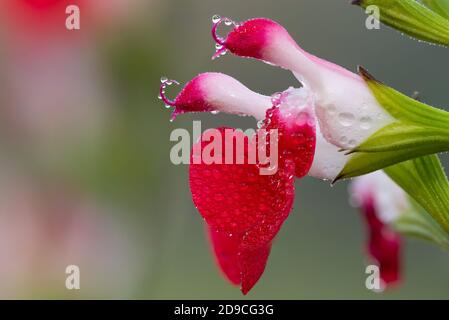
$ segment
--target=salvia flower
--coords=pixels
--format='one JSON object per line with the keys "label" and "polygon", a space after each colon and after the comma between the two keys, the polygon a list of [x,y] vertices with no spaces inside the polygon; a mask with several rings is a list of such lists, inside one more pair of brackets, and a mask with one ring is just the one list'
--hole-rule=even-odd
{"label": "salvia flower", "polygon": [[[273,240],[292,208],[294,192],[294,177],[299,178],[308,175],[321,179],[335,181],[354,155],[341,152],[345,150],[352,150],[383,129],[395,123],[396,118],[380,104],[367,83],[367,79],[374,79],[361,67],[359,75],[307,53],[298,45],[281,25],[269,19],[259,18],[237,23],[214,15],[212,33],[217,50],[213,58],[221,57],[228,51],[238,56],[254,58],[292,71],[301,84],[301,88],[292,88],[266,96],[254,92],[232,77],[221,73],[202,73],[187,83],[175,99],[168,99],[166,89],[177,81],[162,78],[159,97],[169,108],[173,108],[172,121],[179,114],[194,112],[226,113],[251,116],[259,121],[257,134],[251,138],[232,128],[221,128],[206,132],[193,147],[190,168],[190,185],[194,204],[207,223],[210,237],[219,266],[230,282],[241,286],[244,295],[251,289],[263,273]],[[278,162],[271,174],[260,174],[267,166],[256,150],[264,149],[262,154],[277,151],[270,146],[273,140],[277,140]],[[383,227],[373,234],[376,242],[386,246],[385,250],[399,251],[399,242],[391,242],[384,234],[388,228],[379,222]],[[398,260],[387,260],[391,265],[382,267],[384,280],[387,284],[396,281],[399,267]],[[221,22],[233,28],[225,39],[218,35],[218,30]],[[372,251],[376,258],[383,261],[384,249],[374,246]],[[231,158],[227,155],[229,150],[234,151]]]}
{"label": "salvia flower", "polygon": [[352,183],[350,189],[350,194],[352,201],[361,211],[368,230],[367,252],[370,258],[378,265],[383,288],[396,284],[401,278],[401,236],[391,226],[412,207],[407,196],[403,190],[398,186],[382,171],[376,171],[376,172],[356,178]]}

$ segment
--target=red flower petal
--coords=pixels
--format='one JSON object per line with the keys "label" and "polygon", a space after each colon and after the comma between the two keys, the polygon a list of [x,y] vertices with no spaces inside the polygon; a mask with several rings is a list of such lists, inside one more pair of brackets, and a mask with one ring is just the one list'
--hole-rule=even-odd
{"label": "red flower petal", "polygon": [[227,233],[216,231],[208,227],[209,234],[215,257],[220,268],[226,277],[232,284],[237,285],[241,284],[241,269],[239,259],[240,243],[241,245],[242,237],[239,235],[230,235]]}
{"label": "red flower petal", "polygon": [[239,234],[228,235],[227,233],[215,231],[209,228],[209,233],[215,256],[218,264],[225,276],[233,285],[241,285],[241,292],[246,295],[257,282],[263,273],[271,248],[271,242],[267,244],[252,247],[242,246],[243,240],[243,235]]}
{"label": "red flower petal", "polygon": [[[292,165],[280,167],[275,175],[261,175],[259,166],[255,164],[248,164],[249,160],[248,150],[255,147],[243,132],[228,128],[221,128],[216,132],[220,133],[221,144],[223,152],[215,150],[218,159],[225,163],[226,135],[233,134],[234,149],[234,158],[232,162],[236,163],[237,141],[243,141],[244,147],[243,164],[207,164],[203,161],[199,164],[195,164],[194,155],[203,153],[213,141],[209,142],[202,141],[193,146],[192,163],[190,167],[190,185],[194,204],[210,226],[221,232],[236,233],[245,233],[259,225],[263,225],[267,222],[274,223],[285,219],[292,206],[294,191],[292,172],[287,172],[294,169]],[[279,154],[279,162],[284,157]]]}
{"label": "red flower petal", "polygon": [[241,292],[245,295],[249,292],[258,281],[263,273],[265,269],[266,265],[271,249],[271,242],[260,246],[248,248],[243,249],[240,253],[241,257],[240,259],[242,274]]}
{"label": "red flower petal", "polygon": [[[227,128],[220,128],[215,131],[214,139],[221,139],[217,142],[213,140],[205,142],[202,138],[193,148],[190,170],[190,185],[194,203],[210,227],[211,238],[214,250],[219,266],[231,283],[241,284],[241,290],[245,294],[253,287],[263,273],[271,247],[271,243],[291,210],[294,197],[294,179],[295,165],[290,158],[291,154],[281,149],[278,154],[278,171],[272,175],[260,175],[260,164],[249,164],[250,152],[256,150],[257,139],[249,139],[243,132]],[[210,144],[221,147],[212,150],[211,154],[215,159],[225,163],[227,151],[233,150],[233,164],[205,164],[205,159],[198,159],[206,150],[211,151]],[[238,157],[237,141],[243,141],[243,164],[236,164]],[[302,170],[308,170],[311,164],[307,162]],[[233,140],[233,146],[225,145]],[[232,133],[232,140],[226,139]],[[287,145],[282,142],[281,146]]]}
{"label": "red flower petal", "polygon": [[209,227],[209,233],[212,245],[217,262],[221,270],[227,279],[234,285],[241,285],[241,290],[243,294],[247,294],[257,282],[264,272],[271,249],[271,241],[258,246],[252,246],[244,245],[244,236],[241,234],[230,234],[223,232],[215,231]]}
{"label": "red flower petal", "polygon": [[278,149],[283,151],[284,158],[293,160],[295,165],[295,175],[299,178],[304,177],[309,171],[312,165],[315,153],[316,141],[315,117],[313,111],[306,109],[310,107],[301,108],[295,105],[289,107],[288,103],[284,103],[279,106],[275,106],[267,111],[266,125],[262,127],[267,130],[277,129],[279,137]]}

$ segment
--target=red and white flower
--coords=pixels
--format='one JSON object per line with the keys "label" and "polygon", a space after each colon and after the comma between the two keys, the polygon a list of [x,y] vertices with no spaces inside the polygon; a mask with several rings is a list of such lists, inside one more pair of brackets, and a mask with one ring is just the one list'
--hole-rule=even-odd
{"label": "red and white flower", "polygon": [[[271,20],[260,18],[238,23],[214,16],[212,34],[217,44],[217,51],[213,58],[223,55],[227,50],[238,56],[258,59],[292,71],[302,86],[298,88],[291,88],[270,97],[252,91],[230,76],[219,73],[202,73],[189,82],[173,101],[164,94],[168,86],[178,82],[164,78],[160,90],[160,97],[168,107],[174,107],[172,118],[187,112],[224,112],[232,114],[252,116],[261,122],[260,130],[278,129],[279,166],[275,174],[266,176],[257,174],[261,163],[240,165],[195,163],[190,165],[190,184],[194,203],[207,223],[215,254],[223,272],[232,283],[241,285],[242,292],[246,294],[258,280],[264,270],[273,240],[292,208],[294,192],[294,177],[300,178],[307,175],[326,180],[334,180],[344,167],[350,156],[345,155],[341,150],[354,148],[381,128],[393,122],[393,118],[380,106],[361,76],[312,55],[300,48],[283,27]],[[223,138],[219,143],[211,141],[202,138],[194,147],[192,153],[212,149],[208,144],[222,144],[222,151],[229,147],[229,141]],[[235,139],[244,139],[247,151],[257,146],[257,136],[250,138],[235,130]],[[225,39],[217,36],[217,30],[221,22],[234,27]],[[250,153],[245,151],[244,157],[248,159]],[[230,128],[219,128],[223,133]]]}
{"label": "red and white flower", "polygon": [[390,225],[409,209],[412,209],[406,193],[382,171],[376,171],[376,172],[356,178],[350,188],[350,194],[354,204],[360,208],[367,226],[368,234],[367,252],[369,256],[374,262],[378,264],[380,271],[380,277],[384,288],[397,283],[401,280],[401,237]]}

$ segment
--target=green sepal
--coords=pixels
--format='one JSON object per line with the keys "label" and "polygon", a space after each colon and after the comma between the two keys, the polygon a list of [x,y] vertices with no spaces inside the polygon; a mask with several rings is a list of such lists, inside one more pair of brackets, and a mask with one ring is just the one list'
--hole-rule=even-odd
{"label": "green sepal", "polygon": [[429,8],[436,13],[449,20],[449,0],[422,0],[423,4],[424,4]]}
{"label": "green sepal", "polygon": [[376,132],[366,140],[353,149],[348,151],[347,154],[352,154],[342,171],[334,181],[361,175],[374,171],[411,159],[431,154],[449,151],[449,112],[432,107],[407,96],[393,89],[378,81],[363,68],[359,67],[360,74],[381,106],[393,117],[395,121]]}
{"label": "green sepal", "polygon": [[384,169],[385,173],[395,182],[434,219],[445,233],[449,235],[449,183],[440,161],[437,155],[431,155],[407,161]]}
{"label": "green sepal", "polygon": [[380,21],[385,24],[391,27],[407,34],[410,36],[420,40],[442,45],[449,46],[449,21],[439,14],[431,10],[415,0],[356,0],[351,2],[365,9],[370,6],[377,6],[380,11]]}
{"label": "green sepal", "polygon": [[392,225],[395,230],[396,231],[404,235],[428,241],[437,245],[448,251],[449,249],[449,234],[445,232],[437,222],[419,205],[414,201],[411,198],[412,208],[403,213],[398,219],[394,221]]}

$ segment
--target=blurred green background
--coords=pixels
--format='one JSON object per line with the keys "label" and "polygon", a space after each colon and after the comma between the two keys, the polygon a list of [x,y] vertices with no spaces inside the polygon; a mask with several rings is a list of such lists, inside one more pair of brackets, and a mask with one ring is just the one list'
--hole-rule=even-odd
{"label": "blurred green background", "polygon": [[[169,152],[174,143],[169,140],[170,132],[176,128],[192,129],[192,120],[202,119],[203,128],[224,125],[240,128],[256,127],[252,119],[222,115],[182,115],[174,122],[169,122],[170,113],[157,98],[160,76],[167,76],[184,83],[199,73],[207,71],[219,71],[233,76],[252,89],[268,95],[298,84],[290,72],[254,61],[227,55],[213,62],[210,58],[214,51],[214,44],[210,36],[211,18],[216,13],[239,21],[254,17],[268,17],[281,23],[305,50],[354,71],[361,64],[379,79],[407,94],[419,91],[424,102],[441,107],[448,105],[448,49],[414,41],[383,25],[380,30],[366,30],[365,14],[346,0],[245,0],[188,0],[143,1],[136,15],[118,27],[91,40],[95,62],[101,70],[101,80],[107,94],[108,115],[101,135],[92,143],[72,143],[63,139],[62,146],[52,143],[36,150],[34,140],[7,138],[2,145],[2,155],[20,163],[20,171],[31,175],[41,185],[49,181],[57,185],[68,185],[103,207],[101,218],[105,221],[114,220],[117,229],[106,237],[91,240],[99,247],[92,260],[102,268],[89,270],[81,265],[82,288],[79,292],[64,290],[64,269],[55,277],[56,284],[24,285],[22,290],[1,292],[5,297],[27,297],[185,299],[390,299],[421,298],[444,299],[449,297],[449,255],[434,246],[416,240],[406,240],[404,256],[404,281],[400,286],[380,295],[365,289],[365,232],[360,215],[348,202],[347,181],[331,187],[327,183],[309,178],[298,181],[294,210],[277,237],[264,275],[248,296],[243,297],[238,289],[226,283],[216,267],[205,235],[202,219],[193,206],[188,185],[188,166],[174,166],[170,161]],[[116,241],[123,241],[127,245],[108,248],[114,252],[109,263],[101,264],[102,255],[94,257]],[[89,291],[89,281],[96,283],[96,287],[121,278],[120,285],[107,290]],[[171,87],[166,94],[174,98],[177,88]],[[1,63],[4,67],[11,63],[6,56]]]}

